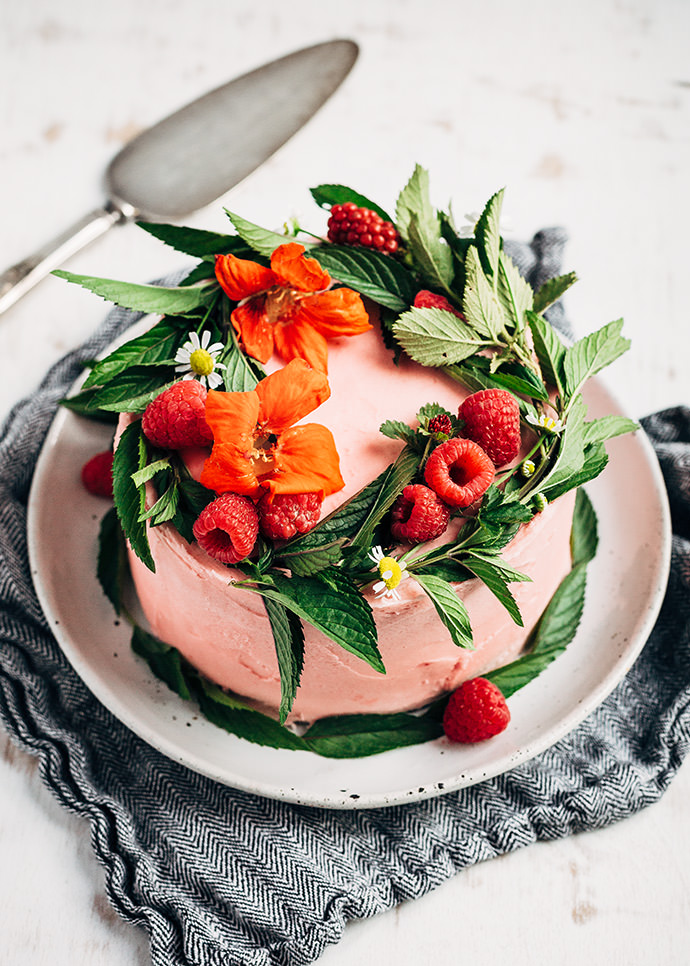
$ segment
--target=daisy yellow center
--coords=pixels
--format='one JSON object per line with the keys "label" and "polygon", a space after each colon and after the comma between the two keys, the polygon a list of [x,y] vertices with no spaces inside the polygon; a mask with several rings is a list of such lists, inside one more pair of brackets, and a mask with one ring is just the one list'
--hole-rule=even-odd
{"label": "daisy yellow center", "polygon": [[556,425],[556,421],[552,417],[546,416],[542,416],[542,424],[544,428],[551,431],[555,429]]}
{"label": "daisy yellow center", "polygon": [[383,557],[378,563],[378,568],[379,574],[387,589],[391,590],[397,587],[402,578],[402,570],[398,562],[393,557]]}
{"label": "daisy yellow center", "polygon": [[199,348],[190,353],[189,362],[190,367],[195,374],[202,376],[209,376],[214,370],[215,364],[212,355],[205,349]]}

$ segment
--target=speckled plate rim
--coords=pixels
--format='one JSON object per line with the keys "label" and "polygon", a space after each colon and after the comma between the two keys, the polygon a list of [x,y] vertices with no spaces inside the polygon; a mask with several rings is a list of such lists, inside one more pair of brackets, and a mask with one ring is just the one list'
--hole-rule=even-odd
{"label": "speckled plate rim", "polygon": [[[573,729],[605,699],[633,664],[651,632],[663,600],[670,565],[671,533],[667,494],[656,457],[644,432],[609,441],[610,463],[603,475],[587,487],[599,517],[600,545],[596,560],[590,565],[585,611],[578,631],[567,652],[536,679],[510,699],[512,719],[508,730],[490,741],[474,746],[453,746],[444,739],[355,760],[334,760],[307,753],[264,748],[230,735],[203,719],[189,702],[185,702],[159,682],[129,647],[129,628],[115,616],[96,579],[97,532],[107,505],[84,491],[79,479],[80,467],[91,454],[109,446],[112,429],[60,409],[49,431],[36,467],[29,500],[28,535],[31,572],[41,606],[63,652],[89,689],[120,721],[163,754],[212,779],[241,790],[294,803],[325,808],[377,808],[422,800],[492,778],[541,753]],[[586,390],[590,418],[621,409],[599,380],[592,380]]]}

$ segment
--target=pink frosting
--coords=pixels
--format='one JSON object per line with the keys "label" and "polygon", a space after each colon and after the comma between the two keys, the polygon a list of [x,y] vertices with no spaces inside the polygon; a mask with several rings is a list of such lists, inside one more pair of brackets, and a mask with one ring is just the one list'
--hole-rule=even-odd
{"label": "pink frosting", "polygon": [[[475,579],[456,586],[466,604],[473,628],[475,650],[464,650],[455,646],[427,597],[412,577],[400,584],[400,601],[367,595],[374,612],[386,675],[378,672],[305,624],[305,663],[292,718],[307,721],[334,714],[399,711],[415,708],[464,681],[517,658],[545,606],[570,567],[569,538],[574,498],[570,493],[553,504],[522,529],[503,555],[509,565],[531,577],[533,582],[511,585],[525,624],[519,628],[485,585]],[[260,596],[232,585],[238,573],[209,558],[198,545],[190,545],[168,524],[148,531],[157,573],[153,574],[130,553],[134,582],[144,612],[154,634],[175,647],[208,678],[268,709],[276,709],[280,700],[280,681],[273,639]],[[405,361],[395,367],[377,332],[329,344],[329,379],[332,397],[304,421],[324,423],[334,433],[346,489],[330,497],[323,511],[328,512],[371,480],[399,455],[402,443],[382,436],[377,429],[386,418],[413,423],[416,411],[426,402],[439,402],[454,413],[467,393],[440,373]]]}

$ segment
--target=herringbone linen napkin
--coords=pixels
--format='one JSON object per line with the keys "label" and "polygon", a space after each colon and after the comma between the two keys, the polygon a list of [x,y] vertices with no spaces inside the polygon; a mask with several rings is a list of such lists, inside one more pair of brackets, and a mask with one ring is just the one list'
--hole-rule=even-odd
{"label": "herringbone linen napkin", "polygon": [[[130,313],[115,309],[92,340],[56,365],[33,396],[16,406],[0,431],[0,712],[7,730],[21,748],[40,756],[42,778],[62,804],[90,820],[94,850],[105,869],[107,894],[122,917],[149,930],[154,966],[227,966],[237,964],[294,966],[314,962],[327,944],[337,942],[348,920],[370,916],[426,892],[468,865],[529,844],[603,826],[635,812],[660,798],[688,750],[690,679],[690,409],[675,409],[650,417],[644,424],[657,449],[669,491],[674,524],[673,563],[667,595],[658,623],[635,666],[600,708],[575,731],[535,759],[488,782],[421,803],[368,811],[333,811],[286,804],[234,790],[207,779],[162,756],[116,720],[88,691],[66,660],[48,628],[32,586],[26,546],[27,499],[37,457],[57,404],[84,364],[135,319]],[[510,245],[510,252],[533,283],[558,272],[564,234],[548,228],[527,245]]]}

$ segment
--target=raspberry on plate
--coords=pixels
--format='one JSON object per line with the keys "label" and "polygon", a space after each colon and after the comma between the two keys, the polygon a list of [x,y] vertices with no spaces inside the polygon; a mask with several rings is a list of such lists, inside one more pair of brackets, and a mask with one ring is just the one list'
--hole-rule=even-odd
{"label": "raspberry on plate", "polygon": [[193,534],[202,548],[212,557],[226,564],[236,563],[247,557],[253,549],[257,539],[259,526],[256,508],[249,498],[233,493],[224,493],[206,506],[193,525]]}
{"label": "raspberry on plate", "polygon": [[465,421],[464,432],[467,437],[480,445],[495,465],[499,467],[513,461],[519,453],[521,445],[520,426],[520,413],[517,401],[511,393],[502,389],[487,389],[475,393],[467,397],[460,407],[458,416]]}
{"label": "raspberry on plate", "polygon": [[468,507],[483,495],[492,483],[495,475],[495,468],[493,463],[481,447],[470,439],[454,438],[440,444],[428,458],[424,472],[425,481],[443,501],[451,506],[464,508]]}
{"label": "raspberry on plate", "polygon": [[445,734],[452,742],[468,744],[484,741],[505,730],[510,721],[510,712],[504,697],[500,690],[487,679],[479,677],[466,681],[450,695],[443,717],[443,726]]}
{"label": "raspberry on plate", "polygon": [[145,435],[152,444],[162,449],[177,449],[205,445],[213,441],[213,436],[205,418],[205,410],[207,390],[196,380],[184,380],[174,384],[162,392],[147,406],[142,418],[142,428]]}
{"label": "raspberry on plate", "polygon": [[399,247],[399,235],[394,225],[370,209],[359,207],[351,202],[331,206],[327,238],[336,244],[364,246],[389,254],[395,253]]}
{"label": "raspberry on plate", "polygon": [[97,454],[90,458],[83,466],[81,472],[82,483],[87,491],[94,495],[113,498],[113,480],[112,476],[113,452],[109,450]]}
{"label": "raspberry on plate", "polygon": [[412,484],[405,487],[401,495],[396,499],[391,511],[391,532],[395,539],[412,543],[425,542],[441,535],[447,528],[450,518],[450,510],[434,491],[421,484]]}
{"label": "raspberry on plate", "polygon": [[272,540],[286,540],[296,535],[305,533],[312,529],[319,520],[323,500],[318,493],[303,493],[299,494],[276,494],[271,502],[266,494],[260,499],[257,505],[260,529],[263,535]]}

